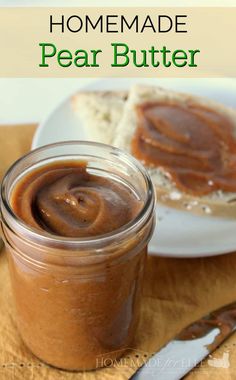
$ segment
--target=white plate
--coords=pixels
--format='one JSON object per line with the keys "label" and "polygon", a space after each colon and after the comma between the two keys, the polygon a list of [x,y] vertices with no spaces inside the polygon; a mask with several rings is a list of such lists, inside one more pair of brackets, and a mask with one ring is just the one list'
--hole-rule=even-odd
{"label": "white plate", "polygon": [[[187,212],[178,211],[173,209],[157,205],[157,226],[150,244],[150,252],[163,256],[176,257],[192,257],[211,256],[231,252],[236,250],[236,221],[219,218],[194,216]],[[104,79],[95,82],[86,87],[87,90],[122,89],[128,89],[132,83],[142,83],[157,84],[171,89],[205,96],[236,108],[236,80],[232,79],[137,79],[122,79]],[[39,127],[34,137],[32,147],[35,148],[50,143],[66,140],[84,140],[88,138],[82,124],[74,114],[71,107],[70,99],[66,99],[63,103],[59,105]]]}

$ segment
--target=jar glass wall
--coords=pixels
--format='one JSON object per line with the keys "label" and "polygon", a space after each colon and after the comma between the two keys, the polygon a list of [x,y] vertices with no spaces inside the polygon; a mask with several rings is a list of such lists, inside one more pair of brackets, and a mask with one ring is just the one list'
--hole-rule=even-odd
{"label": "jar glass wall", "polygon": [[[3,180],[1,190],[1,230],[7,247],[12,287],[16,307],[18,328],[24,342],[35,355],[45,362],[57,367],[70,370],[91,369],[101,366],[105,358],[114,359],[120,356],[126,348],[131,347],[138,321],[141,290],[147,247],[155,224],[154,215],[155,199],[153,186],[149,177],[142,165],[129,155],[115,148],[101,144],[86,142],[65,142],[46,146],[31,152],[16,162],[9,170]],[[118,229],[103,235],[83,238],[71,238],[53,235],[39,231],[27,225],[15,215],[11,203],[11,197],[15,187],[25,175],[52,162],[73,161],[87,162],[87,171],[92,174],[106,177],[124,184],[142,200],[142,208],[134,219]]]}

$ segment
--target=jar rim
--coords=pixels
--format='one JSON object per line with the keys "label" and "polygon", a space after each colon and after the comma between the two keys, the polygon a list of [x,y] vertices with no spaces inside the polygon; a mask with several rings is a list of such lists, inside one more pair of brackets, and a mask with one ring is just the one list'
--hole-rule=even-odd
{"label": "jar rim", "polygon": [[[116,147],[101,143],[82,140],[72,140],[70,141],[64,141],[45,145],[35,149],[24,155],[12,164],[5,174],[1,186],[1,191],[0,195],[1,199],[0,209],[4,208],[11,220],[19,226],[26,232],[28,236],[40,240],[40,244],[53,245],[67,244],[68,247],[75,248],[84,247],[87,245],[97,245],[102,243],[107,245],[113,241],[118,241],[123,236],[128,235],[135,230],[139,230],[150,217],[152,216],[155,205],[155,192],[153,184],[149,174],[140,162],[128,153]],[[145,182],[147,190],[144,205],[135,218],[117,229],[108,233],[102,234],[97,236],[77,238],[67,237],[52,234],[39,230],[28,225],[20,218],[16,215],[11,206],[6,191],[6,185],[10,175],[19,164],[19,163],[28,158],[33,156],[37,153],[59,146],[66,146],[75,145],[82,146],[99,147],[108,151],[111,151],[124,158],[130,162],[141,174]],[[5,220],[2,210],[0,217]]]}

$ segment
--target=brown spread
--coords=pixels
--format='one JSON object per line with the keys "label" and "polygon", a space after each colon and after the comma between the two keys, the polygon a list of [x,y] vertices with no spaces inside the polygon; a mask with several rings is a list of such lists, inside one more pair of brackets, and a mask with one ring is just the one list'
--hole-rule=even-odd
{"label": "brown spread", "polygon": [[132,141],[132,153],[146,165],[150,167],[160,167],[169,173],[179,189],[187,193],[194,195],[204,195],[218,189],[229,192],[236,192],[236,140],[233,134],[233,128],[232,124],[228,118],[217,112],[203,106],[195,104],[181,105],[176,102],[170,101],[164,102],[149,102],[138,105],[136,109],[138,117],[138,124],[136,132]]}
{"label": "brown spread", "polygon": [[217,348],[219,344],[223,342],[229,335],[233,333],[235,328],[236,322],[236,302],[228,305],[211,313],[207,316],[195,322],[187,327],[177,336],[176,340],[192,340],[197,339],[203,337],[209,333],[213,329],[218,327],[219,331],[212,344],[207,346],[210,353]]}
{"label": "brown spread", "polygon": [[140,204],[136,196],[125,186],[104,177],[89,174],[86,168],[86,163],[81,163],[65,162],[60,165],[49,165],[28,175],[15,189],[12,199],[12,205],[15,213],[29,225],[38,229],[42,229],[54,234],[67,237],[86,237],[103,235],[117,229],[131,221],[137,214]]}
{"label": "brown spread", "polygon": [[[123,239],[101,246],[94,247],[88,240],[85,248],[67,244],[65,239],[62,246],[44,245],[18,238],[12,231],[8,231],[8,238],[16,249],[12,250],[9,256],[10,273],[18,318],[18,328],[25,343],[35,355],[47,363],[60,368],[69,370],[92,369],[106,365],[104,359],[113,360],[122,355],[125,349],[131,346],[135,335],[139,313],[142,280],[147,247],[147,234],[150,228],[148,223],[145,232],[129,235],[129,239]],[[130,188],[119,181],[90,173],[86,163],[79,163],[66,161],[33,170],[18,180],[12,192],[11,201],[14,212],[29,225],[38,231],[51,236],[80,237],[102,236],[123,226],[134,218],[140,209],[142,203]]]}

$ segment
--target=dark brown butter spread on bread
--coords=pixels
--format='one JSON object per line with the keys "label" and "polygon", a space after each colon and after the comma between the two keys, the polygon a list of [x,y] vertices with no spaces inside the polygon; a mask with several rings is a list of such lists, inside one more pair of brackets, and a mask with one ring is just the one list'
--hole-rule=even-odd
{"label": "dark brown butter spread on bread", "polygon": [[225,116],[204,106],[192,103],[193,104],[182,105],[173,101],[167,101],[165,102],[148,102],[141,104],[136,107],[136,111],[138,116],[138,125],[132,141],[132,152],[134,156],[142,161],[147,167],[160,167],[170,174],[178,189],[192,195],[199,196],[205,195],[217,190],[222,190],[228,192],[236,192],[236,140],[233,133],[233,125]]}

